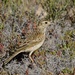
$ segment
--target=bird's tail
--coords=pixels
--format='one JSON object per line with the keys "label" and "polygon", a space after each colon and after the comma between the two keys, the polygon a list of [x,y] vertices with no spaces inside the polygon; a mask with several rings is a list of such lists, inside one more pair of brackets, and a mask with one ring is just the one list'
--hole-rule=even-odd
{"label": "bird's tail", "polygon": [[4,61],[4,65],[8,64],[8,62],[9,62],[17,55],[23,51],[18,51],[15,53]]}

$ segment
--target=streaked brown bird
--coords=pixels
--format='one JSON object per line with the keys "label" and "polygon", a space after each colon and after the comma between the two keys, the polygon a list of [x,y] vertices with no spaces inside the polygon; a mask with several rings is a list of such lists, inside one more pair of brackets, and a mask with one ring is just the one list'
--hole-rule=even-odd
{"label": "streaked brown bird", "polygon": [[26,45],[22,45],[21,47],[16,50],[16,52],[15,52],[8,58],[4,61],[4,66],[6,64],[16,56],[20,53],[23,52],[30,52],[29,55],[30,60],[34,63],[34,62],[31,56],[35,50],[36,50],[41,47],[45,40],[45,36],[46,38],[45,34],[47,26],[51,24],[50,23],[49,21],[44,21],[40,23],[39,23],[35,32],[32,33],[30,37],[28,37],[25,41],[27,42]]}

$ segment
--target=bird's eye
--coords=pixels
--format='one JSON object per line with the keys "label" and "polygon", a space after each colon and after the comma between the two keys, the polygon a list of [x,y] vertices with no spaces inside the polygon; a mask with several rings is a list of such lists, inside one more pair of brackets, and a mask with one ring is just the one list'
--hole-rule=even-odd
{"label": "bird's eye", "polygon": [[44,23],[47,24],[47,22]]}

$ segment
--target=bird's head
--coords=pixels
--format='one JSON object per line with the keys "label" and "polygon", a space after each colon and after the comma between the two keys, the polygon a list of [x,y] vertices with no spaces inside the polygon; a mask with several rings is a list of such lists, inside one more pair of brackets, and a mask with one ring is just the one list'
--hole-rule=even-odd
{"label": "bird's head", "polygon": [[42,25],[45,29],[49,24],[50,26],[50,21],[44,21],[41,23],[41,27]]}
{"label": "bird's head", "polygon": [[42,31],[46,31],[46,29],[50,24],[52,22],[48,21],[41,21],[43,22],[39,23],[38,28]]}

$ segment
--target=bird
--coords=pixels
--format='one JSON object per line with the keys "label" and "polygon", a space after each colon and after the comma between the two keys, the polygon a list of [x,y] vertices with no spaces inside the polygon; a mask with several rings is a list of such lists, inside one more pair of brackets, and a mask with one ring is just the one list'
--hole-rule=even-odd
{"label": "bird", "polygon": [[11,56],[8,57],[10,58],[6,58],[5,62],[4,60],[4,65],[8,64],[12,59],[20,53],[25,52],[29,52],[29,57],[33,64],[34,62],[34,61],[31,56],[32,56],[33,52],[37,50],[37,49],[41,47],[45,40],[46,35],[45,37],[46,28],[50,25],[51,22],[49,21],[44,21],[40,22],[37,26],[37,27],[36,31],[31,34],[25,41],[27,42],[26,45],[24,44],[20,47],[17,49],[16,50]]}

